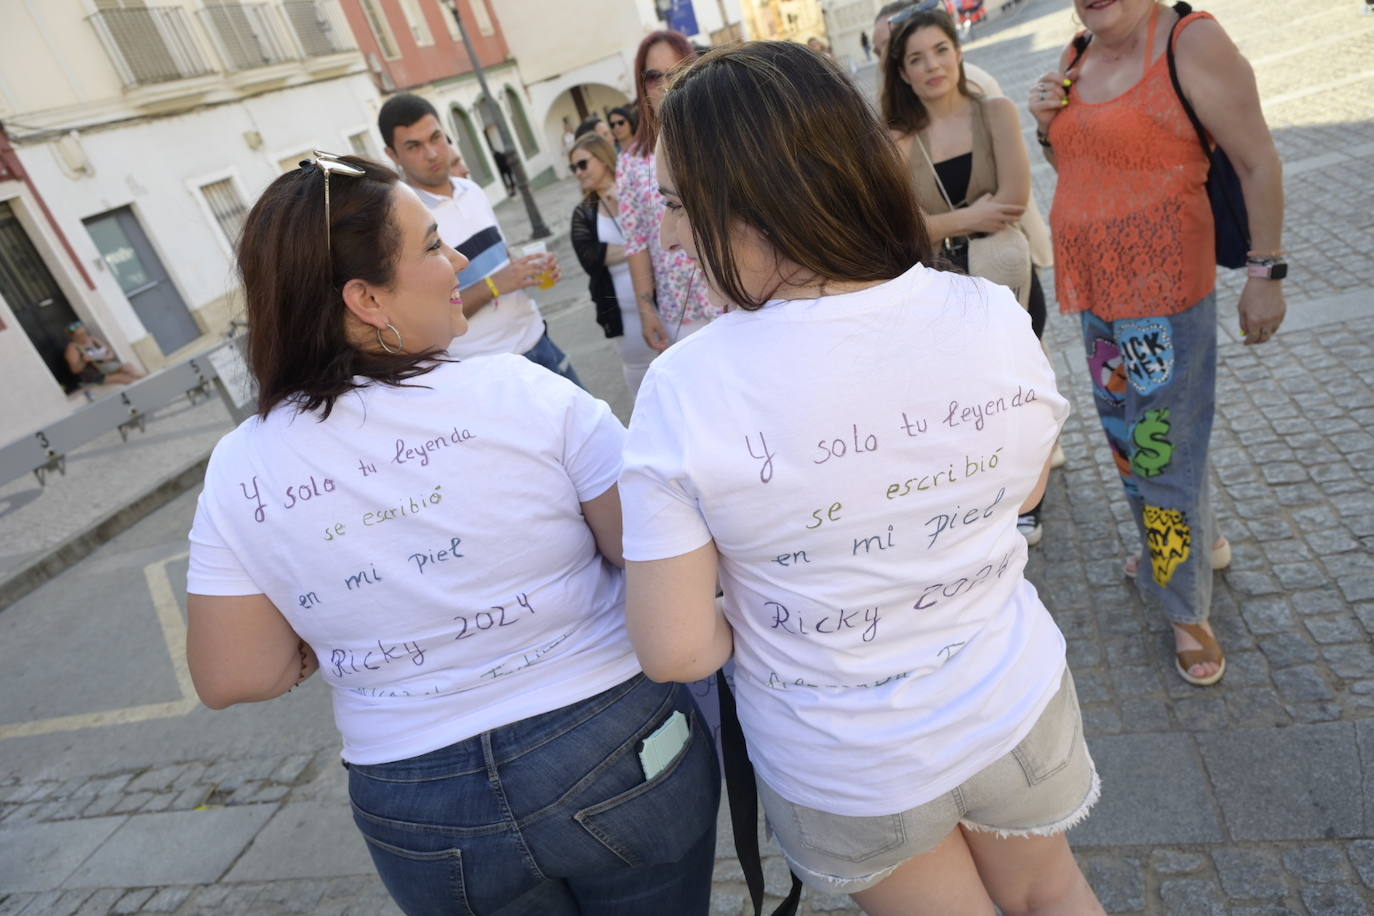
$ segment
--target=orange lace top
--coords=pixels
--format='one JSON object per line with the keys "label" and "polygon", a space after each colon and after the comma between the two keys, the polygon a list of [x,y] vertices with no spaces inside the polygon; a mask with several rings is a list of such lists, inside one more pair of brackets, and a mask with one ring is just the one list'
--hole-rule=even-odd
{"label": "orange lace top", "polygon": [[[1135,86],[1110,101],[1096,104],[1083,101],[1073,85],[1068,106],[1050,122],[1049,134],[1056,156],[1059,177],[1050,219],[1054,242],[1056,289],[1062,313],[1090,311],[1107,321],[1180,313],[1214,291],[1216,276],[1214,226],[1205,184],[1210,164],[1172,86],[1165,54],[1161,54]],[[1209,14],[1196,12],[1179,23],[1176,35],[1191,22]],[[1153,28],[1145,60],[1153,56]]]}

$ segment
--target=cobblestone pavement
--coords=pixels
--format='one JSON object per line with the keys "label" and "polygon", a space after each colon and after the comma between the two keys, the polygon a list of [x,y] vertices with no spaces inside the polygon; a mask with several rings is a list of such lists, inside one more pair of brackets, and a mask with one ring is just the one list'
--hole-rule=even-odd
{"label": "cobblestone pavement", "polygon": [[[1360,17],[1356,0],[1216,0],[1208,3],[1253,63],[1287,168],[1290,319],[1272,345],[1245,349],[1234,337],[1234,278],[1222,278],[1214,489],[1219,524],[1235,546],[1233,567],[1217,576],[1213,622],[1228,652],[1229,672],[1221,687],[1194,690],[1174,675],[1167,628],[1121,576],[1121,560],[1136,538],[1096,424],[1074,321],[1053,316],[1046,337],[1074,411],[1063,438],[1069,464],[1053,476],[1046,504],[1044,539],[1028,571],[1067,636],[1090,746],[1105,783],[1095,814],[1071,834],[1078,856],[1108,912],[1164,914],[1363,914],[1374,909],[1374,392],[1374,347],[1361,332],[1370,311],[1374,253],[1374,17]],[[136,667],[147,695],[177,697],[175,658],[112,666],[104,681],[75,667],[73,657],[92,658],[115,631],[81,629],[101,594],[133,590],[111,571],[175,557],[193,505],[189,493],[0,616],[0,687],[7,697],[0,742],[8,766],[0,782],[0,914],[183,913],[187,914],[394,913],[351,826],[325,692],[317,683],[266,706],[215,714],[189,706],[176,717],[63,732],[60,725],[23,731],[23,722],[109,706],[100,693]],[[1015,99],[1046,68],[1072,30],[1069,0],[1026,0],[1018,12],[978,32],[969,57],[994,72]],[[713,914],[740,916],[746,900],[726,821],[721,822]],[[578,344],[578,361],[612,379],[619,371],[610,348],[592,339]],[[849,899],[807,895],[805,914],[856,914]],[[589,307],[570,295],[548,300],[580,325],[591,322]],[[784,863],[768,845],[767,882],[775,893],[787,886]],[[569,191],[564,181],[544,213],[556,230]],[[1048,210],[1054,173],[1037,167],[1036,192]]]}

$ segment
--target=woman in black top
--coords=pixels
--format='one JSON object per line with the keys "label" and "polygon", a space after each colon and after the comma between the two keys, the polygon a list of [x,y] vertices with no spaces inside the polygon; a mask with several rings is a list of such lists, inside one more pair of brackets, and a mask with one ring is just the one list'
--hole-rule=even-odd
{"label": "woman in black top", "polygon": [[624,238],[618,222],[619,210],[615,180],[616,154],[612,146],[597,133],[588,133],[578,139],[569,152],[570,168],[579,181],[585,196],[574,211],[571,223],[571,239],[576,256],[590,278],[589,291],[596,306],[596,316],[607,337],[617,338],[627,386],[634,396],[655,353],[644,342],[624,248]]}

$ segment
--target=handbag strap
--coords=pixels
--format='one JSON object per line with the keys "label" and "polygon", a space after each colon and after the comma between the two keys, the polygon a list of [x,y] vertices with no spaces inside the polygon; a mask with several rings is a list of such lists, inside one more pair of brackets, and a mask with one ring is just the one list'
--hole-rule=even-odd
{"label": "handbag strap", "polygon": [[946,190],[931,157],[926,149],[918,131],[913,136],[913,141],[920,149],[922,154],[934,177],[936,185],[942,197],[952,212],[956,208]]}
{"label": "handbag strap", "polygon": [[[762,916],[765,885],[758,840],[758,800],[754,769],[748,758],[747,747],[737,713],[736,704],[725,672],[722,668],[715,675],[720,714],[721,743],[727,793],[736,853],[753,906],[754,916]],[[771,916],[795,916],[798,910],[802,885],[796,874],[791,873],[792,885],[788,894],[773,912]]]}

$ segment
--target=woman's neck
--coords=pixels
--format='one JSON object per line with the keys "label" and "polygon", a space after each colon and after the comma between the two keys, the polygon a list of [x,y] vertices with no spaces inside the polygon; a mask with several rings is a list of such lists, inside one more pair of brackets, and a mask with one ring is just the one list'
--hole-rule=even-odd
{"label": "woman's neck", "polygon": [[1138,20],[1127,28],[1120,31],[1113,30],[1107,33],[1098,33],[1094,35],[1094,44],[1098,45],[1100,52],[1105,54],[1111,61],[1118,61],[1135,52],[1144,46],[1148,30],[1154,14],[1159,8],[1159,4],[1152,0],[1146,6]]}
{"label": "woman's neck", "polygon": [[968,98],[955,87],[938,98],[921,100],[931,121],[939,121],[962,113],[967,110]]}
{"label": "woman's neck", "polygon": [[616,184],[613,179],[602,183],[593,189],[594,193],[601,199],[615,199]]}

